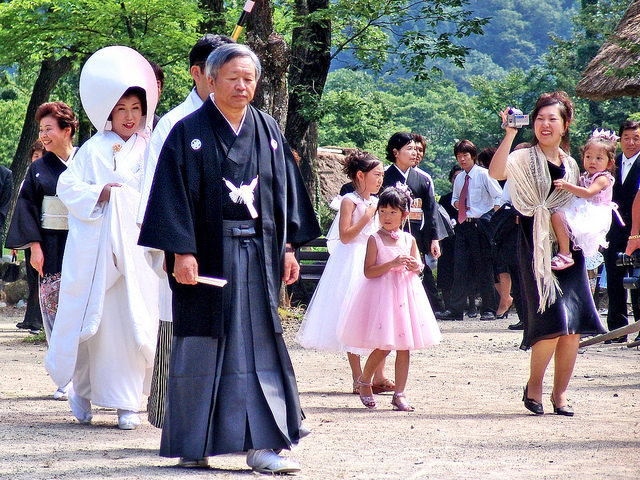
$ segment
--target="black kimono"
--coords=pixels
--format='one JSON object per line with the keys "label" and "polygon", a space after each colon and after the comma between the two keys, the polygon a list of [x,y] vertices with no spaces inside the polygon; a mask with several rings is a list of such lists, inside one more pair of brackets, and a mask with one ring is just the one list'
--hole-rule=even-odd
{"label": "black kimono", "polygon": [[32,163],[28,170],[17,201],[5,243],[5,247],[11,249],[23,249],[28,248],[32,242],[39,242],[43,251],[44,259],[43,274],[48,275],[55,274],[61,271],[62,261],[68,230],[51,230],[41,227],[42,215],[42,204],[44,196],[55,196],[58,179],[60,175],[68,167],[54,154],[48,151],[44,156]]}
{"label": "black kimono", "polygon": [[17,201],[5,243],[5,248],[18,249],[28,249],[25,253],[29,286],[29,298],[24,323],[39,329],[43,324],[40,308],[38,274],[30,264],[30,243],[39,241],[44,257],[43,274],[47,284],[44,302],[44,321],[45,333],[50,337],[57,308],[57,295],[64,251],[69,230],[55,230],[42,227],[42,205],[44,196],[55,196],[59,175],[68,168],[54,153],[46,152],[43,157],[33,162],[28,170]]}
{"label": "black kimono", "polygon": [[[165,251],[173,299],[174,338],[170,366],[165,418],[160,455],[173,457],[197,458],[251,449],[288,448],[298,442],[302,416],[293,369],[284,343],[277,309],[286,241],[296,246],[319,236],[320,230],[298,169],[287,144],[275,121],[269,116],[249,106],[238,137],[210,98],[201,108],[176,124],[165,143],[160,156],[140,237],[140,244]],[[176,283],[172,276],[174,253],[195,255],[200,275],[226,278],[229,282],[224,288]],[[259,217],[253,219],[245,205],[232,204],[224,178],[236,186],[249,183],[256,175],[259,179],[254,202]]]}
{"label": "black kimono", "polygon": [[[392,165],[385,170],[383,187],[394,186],[399,182],[407,185],[411,189],[412,201],[410,219],[407,224],[411,233],[415,238],[419,250],[422,255],[428,255],[431,250],[431,241],[447,238],[447,233],[441,219],[435,198],[432,182],[424,173],[414,168],[409,168],[406,174],[406,179],[395,165]],[[438,293],[434,278],[430,268],[426,264],[423,273],[423,284],[434,311],[444,311],[444,304]],[[422,212],[418,212],[420,208]]]}

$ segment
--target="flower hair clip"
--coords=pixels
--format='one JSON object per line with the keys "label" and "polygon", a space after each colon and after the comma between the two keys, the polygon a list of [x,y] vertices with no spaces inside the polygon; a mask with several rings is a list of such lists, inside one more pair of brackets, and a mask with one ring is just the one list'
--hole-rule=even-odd
{"label": "flower hair clip", "polygon": [[612,131],[603,129],[597,130],[599,129],[594,129],[590,136],[592,137],[590,138],[598,138],[613,142],[615,142],[614,143],[618,141],[620,137],[619,137]]}
{"label": "flower hair clip", "polygon": [[407,200],[407,210],[409,210],[413,201],[410,188],[406,184],[401,182],[397,182],[395,186],[395,188],[401,192],[402,194],[406,196]]}

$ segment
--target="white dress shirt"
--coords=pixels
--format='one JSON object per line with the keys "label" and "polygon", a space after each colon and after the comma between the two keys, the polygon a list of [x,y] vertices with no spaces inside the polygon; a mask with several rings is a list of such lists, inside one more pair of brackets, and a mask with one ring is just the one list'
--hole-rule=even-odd
{"label": "white dress shirt", "polygon": [[622,153],[621,160],[621,181],[623,184],[625,180],[631,167],[636,160],[640,152],[639,150],[635,155],[628,159],[627,158],[624,153]]}
{"label": "white dress shirt", "polygon": [[494,207],[501,204],[502,189],[496,180],[490,177],[487,169],[478,165],[474,165],[468,173],[464,171],[456,177],[453,187],[453,191],[451,203],[455,208],[459,199],[461,191],[465,182],[465,178],[469,176],[468,190],[466,200],[467,212],[467,218],[479,218]]}

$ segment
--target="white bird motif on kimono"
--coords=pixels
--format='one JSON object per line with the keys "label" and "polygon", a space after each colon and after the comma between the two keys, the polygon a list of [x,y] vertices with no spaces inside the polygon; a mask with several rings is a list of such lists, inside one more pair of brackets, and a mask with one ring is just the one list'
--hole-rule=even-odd
{"label": "white bird motif on kimono", "polygon": [[258,178],[257,176],[247,185],[241,183],[239,187],[237,187],[231,182],[224,178],[223,179],[230,191],[229,196],[234,203],[244,203],[247,207],[252,218],[254,219],[258,217],[258,213],[254,206],[254,191],[258,182]]}

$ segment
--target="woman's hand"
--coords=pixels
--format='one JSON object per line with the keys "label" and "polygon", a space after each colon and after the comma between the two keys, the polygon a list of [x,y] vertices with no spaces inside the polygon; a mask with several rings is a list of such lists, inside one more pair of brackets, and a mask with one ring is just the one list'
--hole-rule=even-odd
{"label": "woman's hand", "polygon": [[175,261],[173,275],[178,283],[192,285],[197,284],[196,277],[198,274],[198,262],[193,254],[175,254]]}
{"label": "woman's hand", "polygon": [[38,242],[32,242],[30,246],[31,252],[30,264],[38,273],[42,277],[44,276],[43,273],[44,258],[40,243]]}
{"label": "woman's hand", "polygon": [[518,132],[518,128],[512,127],[507,126],[509,112],[510,108],[506,108],[505,110],[500,112],[501,120],[502,118],[502,123],[501,127],[508,133],[506,134],[513,134],[514,137]]}
{"label": "woman's hand", "polygon": [[117,183],[109,183],[104,186],[102,191],[99,197],[98,202],[103,202],[108,201],[110,200],[110,196],[111,188],[114,187],[121,187],[121,184]]}
{"label": "woman's hand", "polygon": [[505,136],[493,157],[489,169],[489,175],[493,178],[499,180],[503,180],[507,178],[506,168],[508,156],[510,152],[512,144],[518,132],[518,129],[506,126],[507,120],[509,113],[509,107],[503,111],[499,112],[502,120],[502,126],[505,131]]}

